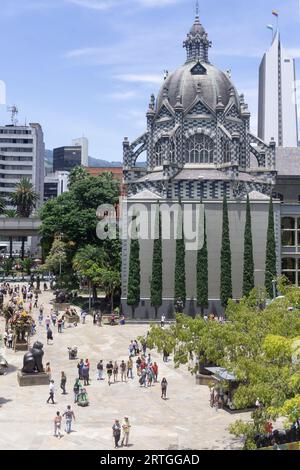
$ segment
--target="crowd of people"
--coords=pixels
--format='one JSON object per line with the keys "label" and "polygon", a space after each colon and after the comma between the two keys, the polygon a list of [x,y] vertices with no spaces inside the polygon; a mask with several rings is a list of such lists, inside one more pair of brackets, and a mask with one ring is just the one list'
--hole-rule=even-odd
{"label": "crowd of people", "polygon": [[[105,362],[102,358],[92,367],[89,359],[79,359],[77,365],[77,376],[75,382],[69,382],[64,371],[60,371],[60,378],[57,382],[57,388],[61,389],[61,395],[68,395],[68,385],[73,387],[74,404],[81,406],[89,406],[89,400],[87,390],[91,383],[91,366],[95,373],[97,381],[105,381],[109,385],[136,380],[138,386],[146,388],[158,384],[159,368],[157,363],[147,351],[147,337],[139,341],[135,339],[130,341],[127,352],[124,353],[124,359]],[[44,304],[39,302],[39,292],[34,287],[33,282],[26,285],[11,285],[6,283],[0,286],[0,292],[4,297],[6,306],[14,306],[19,303],[30,312],[35,315],[40,332],[44,330],[46,334],[47,344],[52,345],[54,339],[53,330],[60,334],[66,330],[65,316],[69,314],[79,316],[82,324],[86,324],[87,314],[84,310],[78,315],[77,310],[69,308],[60,314],[53,308],[45,309]],[[112,427],[115,447],[128,446],[131,426],[128,415],[121,421],[116,419]],[[54,418],[54,437],[62,438],[62,424],[65,419],[65,430],[68,435],[72,430],[72,423],[75,419],[75,415],[69,404],[64,412],[56,411]],[[46,400],[47,404],[56,405],[60,400],[56,400],[57,390],[50,362],[46,362],[45,372],[49,377],[49,394]],[[7,348],[12,348],[13,334],[11,330],[5,330],[3,337],[4,343]],[[166,400],[168,383],[165,377],[161,379],[161,398]],[[93,325],[102,326],[102,317],[101,312],[95,312],[93,319]],[[32,317],[34,326],[31,331],[32,335],[37,333],[34,317]],[[114,314],[110,320],[111,325],[117,324],[116,317]],[[165,326],[165,317],[162,317],[161,326]],[[118,317],[120,323],[123,317]]]}

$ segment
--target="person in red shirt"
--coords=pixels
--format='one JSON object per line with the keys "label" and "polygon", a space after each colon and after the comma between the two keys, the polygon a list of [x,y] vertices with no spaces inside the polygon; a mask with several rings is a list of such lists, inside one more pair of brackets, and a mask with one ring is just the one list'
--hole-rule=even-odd
{"label": "person in red shirt", "polygon": [[155,383],[157,383],[158,375],[158,366],[156,362],[154,362],[154,364],[152,366],[152,370],[154,375],[154,379]]}

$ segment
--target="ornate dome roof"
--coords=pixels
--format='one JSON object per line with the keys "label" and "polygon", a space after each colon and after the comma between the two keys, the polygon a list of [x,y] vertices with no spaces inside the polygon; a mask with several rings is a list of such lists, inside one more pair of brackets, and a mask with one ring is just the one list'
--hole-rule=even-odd
{"label": "ornate dome roof", "polygon": [[169,102],[173,108],[178,101],[179,95],[185,112],[194,101],[198,95],[215,111],[220,98],[222,104],[226,107],[232,98],[239,109],[240,107],[240,101],[238,93],[227,74],[221,71],[209,63],[205,63],[194,60],[188,62],[168,76],[158,96],[157,103],[157,112],[161,108],[163,101],[168,97]]}

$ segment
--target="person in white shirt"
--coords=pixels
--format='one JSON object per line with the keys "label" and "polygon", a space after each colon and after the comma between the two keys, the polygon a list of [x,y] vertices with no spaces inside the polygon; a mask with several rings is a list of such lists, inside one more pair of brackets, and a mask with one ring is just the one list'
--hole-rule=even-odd
{"label": "person in white shirt", "polygon": [[165,322],[165,317],[166,319],[165,315],[162,315],[161,318],[161,326],[163,329]]}
{"label": "person in white shirt", "polygon": [[55,405],[54,398],[55,388],[54,384],[54,380],[52,380],[50,381],[49,390],[49,397],[47,401],[48,404],[51,399],[53,405],[54,403]]}
{"label": "person in white shirt", "polygon": [[125,416],[122,423],[122,435],[121,446],[126,445],[124,446],[128,446],[129,439],[129,435],[131,426],[129,422],[129,418],[126,416]]}

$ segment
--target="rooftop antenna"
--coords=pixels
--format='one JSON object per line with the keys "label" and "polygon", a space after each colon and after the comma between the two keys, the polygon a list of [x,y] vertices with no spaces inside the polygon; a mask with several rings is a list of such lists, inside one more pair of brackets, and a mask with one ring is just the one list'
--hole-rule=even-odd
{"label": "rooftop antenna", "polygon": [[195,6],[196,13],[196,17],[200,16],[199,15],[199,0],[196,0],[196,8]]}
{"label": "rooftop antenna", "polygon": [[11,106],[7,107],[7,111],[11,113],[11,122],[13,126],[16,126],[18,122],[17,117],[19,111],[16,105]]}

